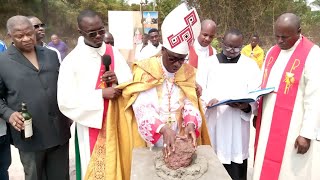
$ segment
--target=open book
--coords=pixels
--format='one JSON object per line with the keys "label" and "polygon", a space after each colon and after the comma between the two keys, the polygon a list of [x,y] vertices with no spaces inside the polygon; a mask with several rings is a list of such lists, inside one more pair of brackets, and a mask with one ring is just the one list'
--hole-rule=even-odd
{"label": "open book", "polygon": [[255,102],[260,97],[270,93],[274,91],[275,88],[273,87],[269,88],[267,88],[250,92],[246,95],[242,97],[237,98],[227,99],[222,100],[215,104],[207,107],[209,109],[220,105],[224,105],[230,103],[248,103]]}

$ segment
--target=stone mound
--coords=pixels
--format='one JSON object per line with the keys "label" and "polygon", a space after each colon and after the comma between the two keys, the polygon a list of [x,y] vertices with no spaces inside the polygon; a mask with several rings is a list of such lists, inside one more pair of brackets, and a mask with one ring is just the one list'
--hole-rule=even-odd
{"label": "stone mound", "polygon": [[195,151],[196,151],[192,144],[192,140],[190,139],[176,139],[175,144],[175,151],[166,158],[164,156],[164,150],[163,153],[163,157],[167,167],[175,170],[180,168],[181,167],[186,167],[190,165],[192,162],[194,154],[195,156]]}
{"label": "stone mound", "polygon": [[162,152],[161,151],[156,153],[155,158],[155,167],[156,173],[161,179],[168,180],[194,180],[199,179],[202,175],[206,173],[208,169],[208,163],[205,157],[197,155],[194,155],[192,160],[191,165],[190,165],[186,167],[181,167],[175,170],[167,167],[164,161]]}

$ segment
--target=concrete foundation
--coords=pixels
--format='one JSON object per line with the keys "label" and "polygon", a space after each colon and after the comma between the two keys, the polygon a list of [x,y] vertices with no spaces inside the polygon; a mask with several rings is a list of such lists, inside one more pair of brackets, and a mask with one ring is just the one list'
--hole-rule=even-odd
{"label": "concrete foundation", "polygon": [[[152,150],[149,148],[134,148],[133,153],[131,171],[131,180],[162,180],[156,173],[154,164],[154,160],[156,152],[160,151],[162,148],[152,148]],[[205,145],[203,146],[198,146],[196,153],[200,156],[202,156],[206,158],[208,162],[208,171],[198,179],[203,180],[232,180],[223,166],[220,162],[213,150],[211,146]]]}

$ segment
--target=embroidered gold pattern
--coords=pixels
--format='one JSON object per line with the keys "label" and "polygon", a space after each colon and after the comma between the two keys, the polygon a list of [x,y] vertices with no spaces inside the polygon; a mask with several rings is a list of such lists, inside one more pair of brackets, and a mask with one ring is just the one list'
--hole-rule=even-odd
{"label": "embroidered gold pattern", "polygon": [[284,90],[284,94],[288,94],[290,89],[294,83],[295,80],[293,71],[298,67],[299,67],[300,63],[300,60],[299,59],[295,59],[293,63],[289,72],[286,72],[285,79],[282,81],[286,83],[285,89]]}

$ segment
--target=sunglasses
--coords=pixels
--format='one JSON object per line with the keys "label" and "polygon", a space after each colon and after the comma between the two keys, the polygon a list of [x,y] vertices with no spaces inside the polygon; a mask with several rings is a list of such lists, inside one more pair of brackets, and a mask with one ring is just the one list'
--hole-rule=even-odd
{"label": "sunglasses", "polygon": [[186,59],[186,57],[181,58],[175,57],[169,54],[167,50],[168,49],[165,49],[167,56],[168,59],[170,63],[175,64],[173,63],[179,62],[181,64],[185,63],[188,59]]}
{"label": "sunglasses", "polygon": [[94,31],[88,32],[86,32],[80,29],[79,30],[87,35],[88,37],[93,38],[97,36],[98,34],[101,35],[105,34],[106,30],[105,32],[105,28],[102,28],[102,29]]}
{"label": "sunglasses", "polygon": [[35,29],[41,28],[39,27],[45,28],[45,24],[44,23],[35,25],[34,26]]}
{"label": "sunglasses", "polygon": [[231,47],[227,46],[223,43],[225,50],[229,52],[232,50],[237,53],[241,51],[242,47]]}

